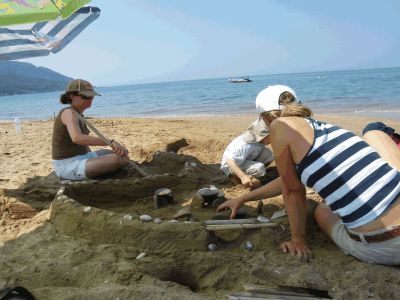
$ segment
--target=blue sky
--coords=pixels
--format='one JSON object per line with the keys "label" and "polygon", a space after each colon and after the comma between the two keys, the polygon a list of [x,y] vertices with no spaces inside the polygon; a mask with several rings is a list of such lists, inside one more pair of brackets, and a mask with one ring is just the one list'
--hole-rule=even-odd
{"label": "blue sky", "polygon": [[23,60],[34,64],[47,67],[71,77],[88,79],[96,85],[110,85],[223,77],[262,75],[282,73],[386,67],[400,67],[400,0],[338,0],[332,1],[310,0],[200,0],[117,0],[99,1],[93,0],[90,5],[99,7],[102,11],[100,17],[61,52],[47,57]]}

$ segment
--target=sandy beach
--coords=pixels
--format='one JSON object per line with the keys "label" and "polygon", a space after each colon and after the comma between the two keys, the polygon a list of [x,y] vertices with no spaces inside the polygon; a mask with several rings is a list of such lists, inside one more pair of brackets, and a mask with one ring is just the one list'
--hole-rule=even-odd
{"label": "sandy beach", "polygon": [[[367,264],[345,255],[320,231],[311,216],[307,225],[309,243],[315,258],[309,263],[303,263],[278,249],[280,242],[288,238],[287,218],[280,218],[278,227],[213,233],[207,232],[201,222],[216,215],[215,208],[197,208],[192,201],[196,190],[212,184],[223,190],[228,199],[248,191],[244,188],[232,185],[218,169],[224,148],[257,117],[247,115],[236,116],[103,119],[89,119],[103,134],[124,144],[130,152],[131,158],[142,166],[151,176],[142,178],[133,172],[126,178],[119,174],[115,178],[77,184],[62,182],[53,175],[51,163],[51,137],[53,121],[23,121],[21,133],[16,133],[13,122],[0,122],[0,288],[18,285],[26,287],[39,299],[225,299],[229,295],[242,291],[249,284],[265,286],[283,285],[323,290],[336,299],[395,299],[400,297],[400,268]],[[328,115],[316,115],[318,119],[336,124],[359,134],[367,122],[382,121],[400,131],[400,121],[375,118]],[[153,196],[155,189],[165,187],[172,190],[176,203],[160,210],[153,207]],[[269,217],[283,206],[281,197],[263,200],[262,214]],[[177,223],[170,223],[178,210],[190,207],[194,219],[189,222],[184,218]],[[163,219],[162,224],[144,223],[139,220],[141,213]],[[245,207],[249,218],[257,215],[257,203],[251,203]],[[210,242],[219,246],[217,251],[211,252],[206,248]],[[250,252],[242,245],[249,240],[255,246]],[[319,202],[318,196],[309,190],[308,199]],[[138,255],[145,252],[143,259],[137,259]]]}

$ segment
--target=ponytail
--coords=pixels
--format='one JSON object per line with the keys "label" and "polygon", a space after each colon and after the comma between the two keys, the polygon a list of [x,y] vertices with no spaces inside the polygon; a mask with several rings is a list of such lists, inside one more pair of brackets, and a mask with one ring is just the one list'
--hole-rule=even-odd
{"label": "ponytail", "polygon": [[66,92],[60,96],[60,102],[63,104],[70,104],[72,103],[71,96],[72,92]]}
{"label": "ponytail", "polygon": [[296,99],[292,93],[288,92],[285,92],[280,95],[279,100],[279,104],[283,106],[283,110],[275,110],[268,112],[268,115],[272,116],[276,118],[281,117],[295,116],[302,117],[311,117],[313,114],[311,110],[307,107],[296,101]]}

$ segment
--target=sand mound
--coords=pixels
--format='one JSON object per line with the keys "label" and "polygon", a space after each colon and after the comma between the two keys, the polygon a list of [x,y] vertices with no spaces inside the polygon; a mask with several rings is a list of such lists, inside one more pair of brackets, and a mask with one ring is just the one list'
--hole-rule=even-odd
{"label": "sand mound", "polygon": [[[228,211],[218,215],[213,207],[207,208],[196,205],[194,196],[199,189],[214,185],[222,190],[229,199],[247,191],[240,186],[232,186],[220,172],[218,162],[222,152],[230,138],[231,127],[227,126],[222,129],[205,121],[199,125],[189,121],[154,121],[153,125],[163,129],[153,130],[162,138],[165,128],[182,128],[182,124],[194,133],[183,140],[179,133],[149,146],[141,135],[133,133],[147,149],[137,153],[136,161],[142,159],[140,166],[151,176],[143,178],[133,170],[125,170],[111,178],[77,183],[59,180],[45,168],[37,175],[30,177],[22,184],[9,183],[1,191],[1,240],[4,244],[0,249],[0,287],[21,285],[29,289],[39,299],[224,299],[228,295],[241,291],[248,284],[267,286],[287,285],[327,291],[334,299],[396,299],[400,297],[400,268],[366,264],[345,255],[321,232],[311,217],[307,225],[307,237],[315,257],[309,264],[303,263],[279,250],[279,244],[290,236],[286,216],[275,221],[283,226],[257,229],[238,229],[221,232],[206,231],[203,221],[227,216]],[[173,192],[174,203],[158,209],[154,206],[154,192],[160,188],[168,188]],[[261,213],[268,218],[282,206],[282,198],[265,199]],[[253,218],[258,214],[257,203],[250,203],[246,208],[246,217]],[[190,207],[191,217],[185,216],[173,222],[177,212]],[[144,132],[149,121],[133,120],[135,126],[142,124]],[[310,201],[321,201],[311,190],[307,196]],[[144,214],[153,217],[152,221],[144,222],[139,219]],[[225,140],[209,139],[210,134],[224,136]],[[250,252],[243,246],[250,241],[254,247]],[[207,246],[212,243],[218,250],[210,252]],[[112,121],[101,121],[98,125],[107,125]],[[200,125],[207,129],[199,134]],[[154,218],[160,218],[163,222],[155,223]],[[238,130],[249,122],[237,125]],[[47,126],[43,122],[36,126]],[[165,149],[161,153],[155,149]]]}

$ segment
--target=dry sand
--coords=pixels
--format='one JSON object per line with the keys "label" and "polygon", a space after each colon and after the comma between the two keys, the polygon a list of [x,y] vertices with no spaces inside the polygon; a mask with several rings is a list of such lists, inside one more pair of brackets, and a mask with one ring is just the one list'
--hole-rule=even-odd
{"label": "dry sand", "polygon": [[[213,208],[192,207],[192,197],[198,189],[213,184],[222,189],[228,198],[248,192],[240,186],[232,186],[219,171],[220,158],[227,144],[254,120],[255,116],[228,116],[152,119],[93,119],[92,123],[106,135],[124,143],[130,151],[132,159],[138,162],[151,176],[143,179],[131,170],[127,178],[117,173],[114,178],[75,184],[60,181],[53,174],[50,160],[52,121],[23,122],[21,134],[16,134],[11,122],[1,122],[0,130],[0,287],[21,285],[29,289],[39,299],[223,299],[233,293],[241,291],[247,283],[266,286],[285,285],[323,290],[336,299],[400,299],[400,268],[365,264],[342,253],[318,228],[310,216],[308,224],[308,240],[315,257],[309,264],[278,251],[279,243],[289,237],[286,217],[279,220],[283,227],[231,231],[215,234],[207,232],[200,222],[184,222],[185,218],[176,223],[169,222],[180,208],[191,207],[195,221],[201,221],[217,216]],[[359,134],[365,124],[376,119],[332,116],[316,116],[320,119],[338,124]],[[155,210],[153,204],[153,192],[160,187],[171,188],[177,204]],[[282,198],[264,200],[263,215],[269,216],[282,206]],[[141,213],[164,219],[161,224],[143,223],[137,218]],[[248,217],[257,216],[256,203],[250,203],[246,208]],[[207,250],[208,243],[215,243],[219,249],[213,253]],[[250,252],[243,247],[246,241],[251,241],[255,248]],[[400,122],[381,120],[399,130]],[[308,195],[309,200],[321,201],[311,190]],[[140,261],[135,258],[143,251],[147,254]]]}

